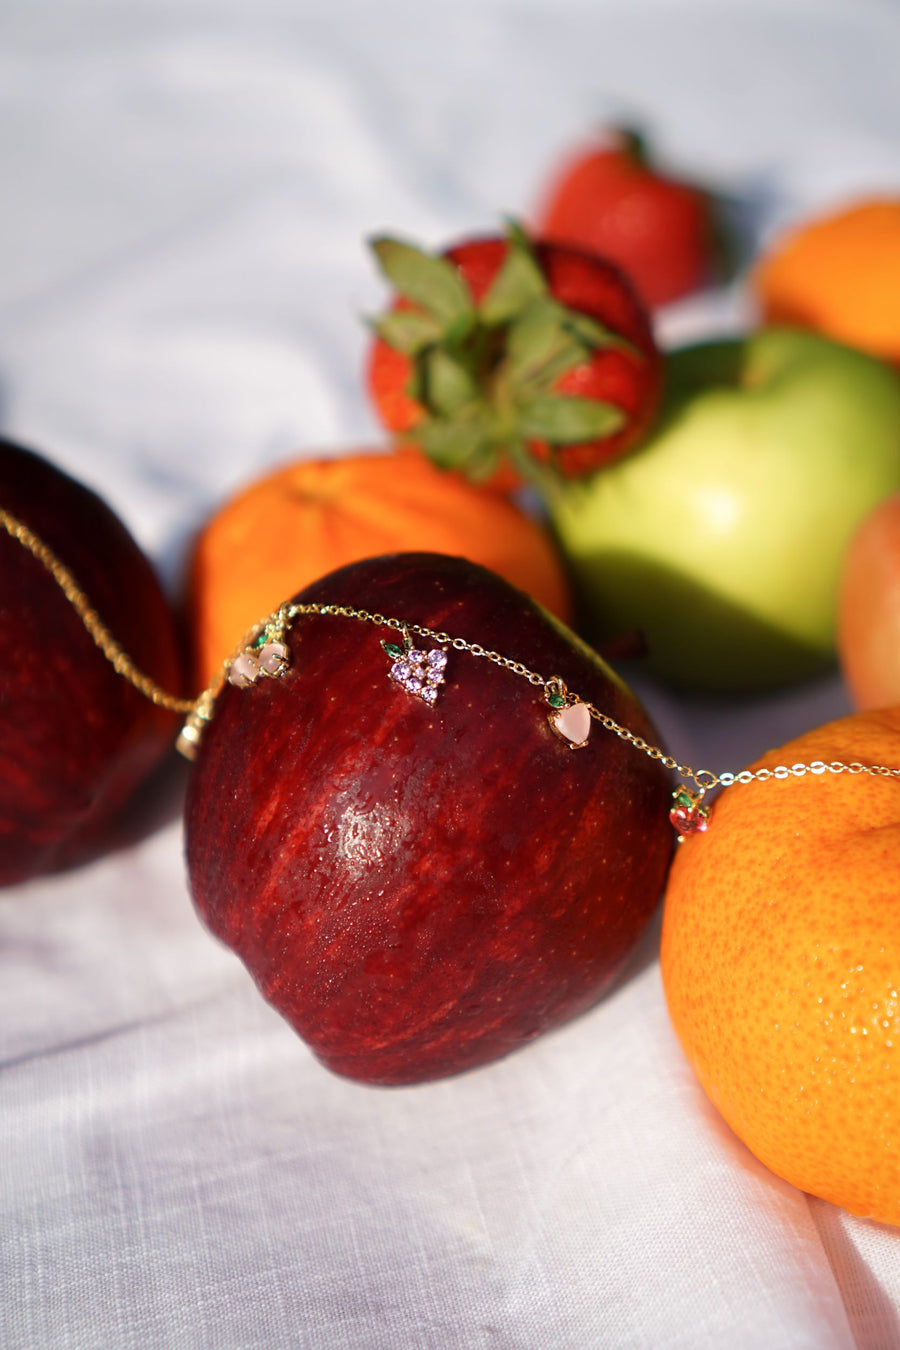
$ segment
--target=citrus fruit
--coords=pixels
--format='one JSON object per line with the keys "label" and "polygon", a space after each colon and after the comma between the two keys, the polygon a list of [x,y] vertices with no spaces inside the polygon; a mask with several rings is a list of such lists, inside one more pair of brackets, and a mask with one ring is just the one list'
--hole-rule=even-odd
{"label": "citrus fruit", "polygon": [[867,514],[852,539],[844,558],[839,598],[838,647],[843,675],[854,704],[861,709],[900,704],[900,494],[894,494]]}
{"label": "citrus fruit", "polygon": [[456,475],[443,473],[416,451],[365,454],[293,462],[251,484],[220,508],[197,537],[190,565],[188,589],[196,677],[204,686],[233,652],[252,625],[306,585],[338,567],[373,555],[421,550],[461,556],[486,566],[535,598],[559,618],[569,619],[569,594],[563,567],[545,528],[504,496],[477,488]]}
{"label": "citrus fruit", "polygon": [[900,365],[900,196],[868,198],[796,227],[775,244],[755,270],[751,280],[766,321],[810,328]]}
{"label": "citrus fruit", "polygon": [[665,995],[677,1036],[704,1089],[736,1134],[765,1165],[792,1184],[856,1214],[900,1226],[900,778],[828,770],[834,760],[900,767],[900,708],[855,714],[819,728],[762,757],[757,768],[823,762],[814,773],[728,787],[713,805],[707,833],[686,838],[673,863],[665,897],[661,957]]}

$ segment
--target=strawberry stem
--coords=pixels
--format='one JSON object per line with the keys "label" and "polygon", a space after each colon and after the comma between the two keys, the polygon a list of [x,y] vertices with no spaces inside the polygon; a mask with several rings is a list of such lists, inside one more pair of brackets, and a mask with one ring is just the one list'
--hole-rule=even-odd
{"label": "strawberry stem", "polygon": [[405,303],[372,324],[378,336],[409,358],[412,369],[407,391],[423,412],[409,436],[442,467],[464,468],[472,478],[486,478],[504,455],[513,460],[522,475],[546,488],[547,467],[539,472],[527,444],[536,440],[549,447],[551,477],[557,449],[616,433],[625,421],[624,414],[613,404],[558,393],[558,380],[601,348],[614,347],[636,354],[634,347],[588,315],[564,306],[553,297],[533,245],[517,223],[508,223],[506,255],[478,305],[463,278],[448,258],[432,256],[411,244],[381,236],[371,243],[381,269]]}

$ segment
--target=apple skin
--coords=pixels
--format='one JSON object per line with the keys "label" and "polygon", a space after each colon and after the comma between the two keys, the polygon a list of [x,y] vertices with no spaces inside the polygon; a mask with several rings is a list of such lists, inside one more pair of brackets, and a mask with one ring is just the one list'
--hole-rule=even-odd
{"label": "apple skin", "polygon": [[[344,617],[316,616],[296,620],[288,638],[292,661],[288,674],[241,691],[226,685],[191,774],[186,803],[186,849],[192,894],[203,921],[243,960],[262,992],[332,1071],[367,1084],[410,1084],[452,1075],[499,1058],[595,1004],[623,969],[658,902],[673,847],[668,770],[594,723],[587,746],[575,751],[549,728],[541,690],[507,669],[451,648],[440,700],[432,709],[392,682],[381,640],[399,641],[396,632]],[[572,691],[658,745],[657,735],[627,689],[600,659],[533,601],[488,570],[456,557],[409,553],[366,560],[338,570],[304,590],[297,599],[357,606],[442,629],[524,662],[545,678],[559,674]]]}
{"label": "apple skin", "polygon": [[649,641],[649,668],[680,686],[706,691],[757,692],[805,679],[826,670],[835,661],[837,595],[843,554],[859,521],[874,504],[900,487],[900,380],[894,371],[874,358],[817,335],[790,328],[768,328],[742,339],[709,342],[674,353],[668,360],[669,395],[658,429],[633,454],[581,484],[569,484],[550,506],[555,529],[585,610],[584,629],[597,638],[640,627]]}
{"label": "apple skin", "polygon": [[[91,639],[79,617],[48,570],[3,530],[0,534],[0,884],[8,885],[88,859],[106,845],[113,819],[171,746],[179,718],[153,705],[116,672]],[[151,566],[121,521],[97,495],[39,455],[6,441],[0,441],[0,504],[32,529],[69,569],[108,628],[139,667],[169,691],[177,694],[181,676],[172,615]]]}

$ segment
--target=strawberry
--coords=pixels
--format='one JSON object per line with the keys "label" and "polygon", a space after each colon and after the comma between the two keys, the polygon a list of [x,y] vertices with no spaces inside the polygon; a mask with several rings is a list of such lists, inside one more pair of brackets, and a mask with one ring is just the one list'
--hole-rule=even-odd
{"label": "strawberry", "polygon": [[638,135],[617,131],[588,149],[577,152],[562,165],[537,214],[537,227],[542,237],[598,252],[623,267],[647,305],[654,307],[677,299],[703,286],[712,274],[718,250],[711,197],[692,186],[664,175],[654,168]]}
{"label": "strawberry", "polygon": [[460,469],[476,481],[525,478],[549,489],[551,480],[583,476],[627,452],[643,437],[657,414],[663,367],[646,313],[618,268],[604,260],[572,248],[528,240],[514,224],[507,235],[473,239],[434,257],[409,244],[382,237],[372,242],[375,255],[398,295],[388,313],[376,321],[368,373],[369,391],[383,423],[448,469]]}

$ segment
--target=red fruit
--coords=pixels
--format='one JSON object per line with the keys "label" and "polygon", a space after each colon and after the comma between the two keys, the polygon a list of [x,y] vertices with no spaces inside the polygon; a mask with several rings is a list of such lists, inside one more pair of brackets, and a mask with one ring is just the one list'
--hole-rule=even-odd
{"label": "red fruit", "polygon": [[523,478],[545,478],[547,467],[567,477],[583,476],[627,452],[643,438],[655,418],[661,389],[662,365],[647,315],[619,270],[607,261],[567,247],[528,242],[514,226],[507,237],[483,238],[459,244],[437,259],[396,240],[376,240],[374,247],[384,271],[399,293],[389,313],[378,322],[368,370],[369,391],[382,421],[392,431],[408,437],[444,468],[461,469],[474,480],[487,481],[511,462]]}
{"label": "red fruit", "polygon": [[[508,668],[448,644],[445,682],[433,707],[394,681],[382,639],[400,642],[393,630],[336,614],[296,618],[287,637],[292,663],[283,678],[223,692],[191,775],[186,808],[187,859],[194,900],[206,924],[242,958],[262,991],[330,1069],[366,1083],[405,1084],[446,1076],[496,1059],[593,1005],[622,970],[656,906],[672,850],[668,771],[594,721],[586,746],[574,750],[550,728],[543,688]],[[474,563],[432,554],[400,554],[351,564],[304,590],[299,600],[360,607],[443,630],[520,661],[546,678],[558,674],[572,691],[650,741],[657,737],[634,698],[598,657],[520,591]],[[438,643],[419,634],[416,646],[433,649]]]}
{"label": "red fruit", "polygon": [[548,239],[598,252],[623,268],[648,306],[659,306],[688,294],[706,284],[712,272],[715,247],[710,197],[689,184],[665,176],[646,161],[638,138],[621,133],[573,155],[562,165],[537,214],[537,233]]}
{"label": "red fruit", "polygon": [[[46,568],[5,531],[0,531],[0,884],[5,885],[84,859],[105,842],[112,819],[171,746],[178,719],[149,701],[116,672],[89,635],[80,617]],[[125,527],[99,497],[39,456],[7,442],[0,442],[0,507],[14,515],[49,546],[74,577],[103,622],[137,665],[166,689],[177,694],[180,676],[172,616],[152,569]]]}

